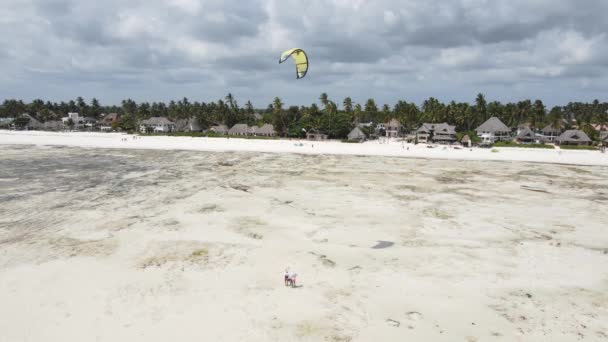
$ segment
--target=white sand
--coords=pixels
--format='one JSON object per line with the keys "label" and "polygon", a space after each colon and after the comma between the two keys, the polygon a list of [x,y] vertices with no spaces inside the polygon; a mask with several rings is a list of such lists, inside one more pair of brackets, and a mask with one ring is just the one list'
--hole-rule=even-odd
{"label": "white sand", "polygon": [[[291,154],[170,152],[0,145],[0,342],[29,341],[149,341],[552,341],[605,341],[608,335],[608,235],[606,231],[606,209],[608,205],[608,168],[542,164],[339,156],[306,156]],[[2,144],[20,144],[155,148],[237,149],[296,150],[288,142],[150,137],[121,143],[119,135],[91,134],[1,133]],[[357,151],[403,153],[398,145],[315,143],[315,151]],[[485,151],[429,151],[417,148],[412,154],[420,157],[462,155],[495,158]],[[300,289],[285,288],[282,283],[283,269],[289,264],[299,275]],[[605,162],[600,153],[563,153],[573,162],[584,156]],[[519,187],[523,184],[545,187],[549,193],[529,192]],[[387,249],[371,249],[380,240],[395,243]],[[528,157],[529,150],[509,155]]]}
{"label": "white sand", "polygon": [[[518,161],[582,165],[599,165],[608,166],[608,155],[595,151],[551,150],[511,148],[498,148],[498,152],[494,152],[490,149],[473,148],[473,150],[466,148],[459,150],[441,146],[431,149],[423,145],[404,144],[395,140],[387,142],[374,141],[361,144],[350,144],[332,141],[328,142],[312,142],[304,140],[261,140],[230,138],[206,138],[143,136],[135,140],[130,135],[111,133],[60,133],[33,131],[0,131],[0,144],[16,144],[55,145],[81,147],[106,148],[154,149],[165,150],[224,151],[249,151],[282,153],[383,156],[437,159],[466,160]],[[304,146],[295,146],[301,142]]]}

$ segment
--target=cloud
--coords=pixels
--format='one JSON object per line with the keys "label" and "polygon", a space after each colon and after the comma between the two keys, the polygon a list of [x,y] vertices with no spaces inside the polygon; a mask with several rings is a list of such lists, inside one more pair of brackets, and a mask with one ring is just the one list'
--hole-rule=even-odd
{"label": "cloud", "polygon": [[[400,99],[419,102],[429,96],[448,99],[470,100],[480,91],[506,98],[520,96],[535,97],[535,91],[549,104],[604,95],[608,89],[608,23],[603,17],[608,11],[606,0],[588,0],[583,4],[574,0],[521,0],[501,1],[479,0],[377,0],[373,2],[361,0],[253,0],[245,2],[233,0],[107,0],[103,2],[88,0],[4,0],[0,18],[0,88],[26,100],[38,97],[61,101],[81,95],[116,103],[125,97],[148,101],[189,96],[206,102],[238,88],[242,103],[250,98],[260,108],[275,96],[281,96],[287,104],[310,104],[322,91],[339,98],[350,96],[361,101],[373,96],[380,103],[393,103]],[[308,52],[311,62],[310,72],[304,80],[294,80],[292,65],[278,65],[277,58],[281,50],[300,46]]]}

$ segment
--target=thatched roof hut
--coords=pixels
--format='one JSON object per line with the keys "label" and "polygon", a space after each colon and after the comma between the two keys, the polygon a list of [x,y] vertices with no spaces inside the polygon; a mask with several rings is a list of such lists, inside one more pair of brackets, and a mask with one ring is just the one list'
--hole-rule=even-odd
{"label": "thatched roof hut", "polygon": [[517,140],[521,142],[531,142],[536,140],[536,136],[534,132],[528,127],[524,127],[516,137],[516,141]]}
{"label": "thatched roof hut", "polygon": [[592,142],[590,138],[583,132],[579,130],[567,130],[559,136],[556,140],[557,144],[570,145],[588,145]]}
{"label": "thatched roof hut", "polygon": [[228,134],[229,129],[228,128],[226,125],[215,125],[210,128],[210,132],[211,131],[218,134]]}
{"label": "thatched roof hut", "polygon": [[486,133],[491,133],[497,135],[497,133],[510,133],[511,129],[504,124],[501,120],[496,117],[492,117],[478,127],[474,130],[479,134]]}
{"label": "thatched roof hut", "polygon": [[231,128],[229,129],[228,134],[231,135],[247,135],[250,133],[250,129],[248,125],[246,124],[236,124]]}
{"label": "thatched roof hut", "polygon": [[355,127],[348,135],[348,140],[362,140],[366,139],[366,135],[363,132],[359,127]]}
{"label": "thatched roof hut", "polygon": [[276,131],[274,130],[274,126],[270,124],[265,124],[261,127],[254,126],[253,129],[254,134],[262,136],[274,136],[276,135]]}

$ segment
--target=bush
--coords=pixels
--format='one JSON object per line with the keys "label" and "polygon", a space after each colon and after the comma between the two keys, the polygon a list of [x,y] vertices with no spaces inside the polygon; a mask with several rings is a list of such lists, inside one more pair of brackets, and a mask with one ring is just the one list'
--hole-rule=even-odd
{"label": "bush", "polygon": [[522,148],[526,148],[545,149],[554,149],[554,146],[550,145],[540,144],[519,144],[511,142],[498,142],[493,145],[495,147],[505,147]]}
{"label": "bush", "polygon": [[363,141],[356,139],[357,140],[352,140],[344,139],[340,141],[343,143],[360,143]]}
{"label": "bush", "polygon": [[561,144],[560,149],[569,150],[598,150],[598,147],[594,146],[583,145],[579,146],[575,145],[562,145]]}

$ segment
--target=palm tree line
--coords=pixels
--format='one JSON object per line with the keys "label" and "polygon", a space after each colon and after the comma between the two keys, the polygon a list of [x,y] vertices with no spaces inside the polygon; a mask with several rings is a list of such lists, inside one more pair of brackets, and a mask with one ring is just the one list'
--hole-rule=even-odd
{"label": "palm tree line", "polygon": [[192,102],[186,98],[168,103],[160,102],[145,102],[137,103],[130,99],[123,100],[120,106],[103,106],[95,97],[88,103],[81,97],[71,101],[58,103],[37,99],[29,103],[13,99],[6,99],[0,107],[0,117],[14,117],[24,113],[33,115],[42,121],[58,120],[69,112],[77,112],[85,116],[99,119],[104,113],[117,113],[121,115],[120,127],[126,130],[133,130],[139,121],[155,116],[166,117],[173,120],[194,118],[204,128],[222,124],[230,127],[238,123],[245,123],[250,125],[268,123],[273,124],[280,136],[302,136],[304,131],[313,130],[323,131],[332,138],[344,138],[352,128],[361,123],[383,123],[395,118],[410,132],[425,122],[437,123],[444,122],[455,126],[459,132],[471,131],[492,116],[496,116],[508,126],[513,127],[523,124],[535,128],[541,128],[548,125],[558,128],[571,125],[575,125],[591,136],[598,135],[592,125],[608,125],[608,103],[596,100],[590,103],[574,102],[548,109],[541,100],[524,100],[517,102],[502,103],[498,101],[488,102],[483,94],[478,94],[474,103],[452,101],[448,103],[444,103],[433,97],[424,100],[422,104],[400,100],[392,106],[385,104],[379,106],[372,97],[363,103],[356,103],[349,97],[337,102],[329,98],[328,94],[322,93],[317,102],[307,106],[286,106],[280,98],[276,98],[264,109],[256,109],[249,100],[242,107],[231,93],[220,100],[209,102]]}

